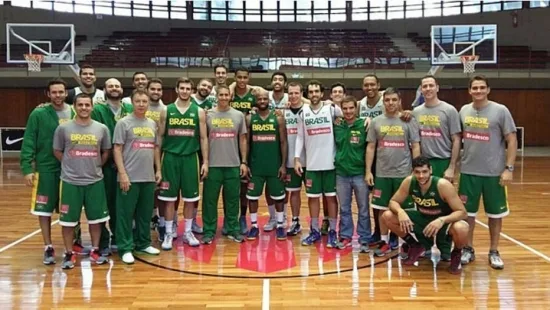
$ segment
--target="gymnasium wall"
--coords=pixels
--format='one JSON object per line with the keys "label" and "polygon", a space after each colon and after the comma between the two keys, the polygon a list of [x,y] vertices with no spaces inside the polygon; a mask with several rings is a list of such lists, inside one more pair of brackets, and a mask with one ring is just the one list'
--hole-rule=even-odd
{"label": "gymnasium wall", "polygon": [[[550,90],[508,90],[496,89],[491,91],[490,99],[506,105],[509,109],[517,125],[525,128],[525,146],[550,146],[550,135],[546,134],[550,126],[550,104],[543,98],[550,98]],[[0,127],[24,127],[26,123],[26,118],[36,105],[46,100],[43,90],[34,88],[28,89],[11,89],[0,89],[2,96],[0,103],[0,111],[4,111],[0,115]],[[471,100],[466,89],[442,89],[439,98],[453,104],[458,110],[463,105]],[[415,90],[403,90],[403,98],[404,108],[410,108],[410,104],[415,98]],[[175,100],[177,94],[171,89],[165,89],[163,101],[167,103]],[[362,91],[356,89],[350,93],[358,98],[362,98]],[[324,98],[329,98],[327,93]]]}
{"label": "gymnasium wall", "polygon": [[[84,34],[91,37],[100,36],[107,36],[115,30],[138,31],[168,31],[171,27],[208,28],[231,28],[296,29],[313,27],[320,28],[340,28],[349,29],[366,28],[373,32],[385,32],[398,37],[406,37],[408,32],[417,32],[428,37],[431,25],[444,24],[498,24],[498,40],[500,45],[529,45],[536,49],[550,50],[550,41],[545,30],[550,29],[550,8],[542,8],[518,10],[519,27],[514,28],[512,22],[511,11],[491,12],[480,14],[467,14],[455,16],[431,17],[404,19],[365,21],[349,23],[280,23],[230,22],[220,21],[216,22],[155,19],[154,23],[150,22],[148,18],[103,16],[99,19],[95,16],[87,14],[77,14],[25,8],[0,6],[0,17],[4,23],[27,23],[31,21],[37,23],[66,23],[75,24],[77,34]],[[0,30],[0,41],[5,43],[5,25],[1,25]]]}

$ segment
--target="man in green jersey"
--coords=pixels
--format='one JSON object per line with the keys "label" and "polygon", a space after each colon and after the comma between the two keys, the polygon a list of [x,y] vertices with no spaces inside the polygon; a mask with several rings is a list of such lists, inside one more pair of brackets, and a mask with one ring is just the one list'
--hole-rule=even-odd
{"label": "man in green jersey", "polygon": [[248,184],[247,199],[249,200],[250,210],[251,226],[247,236],[247,240],[254,240],[259,236],[259,231],[257,222],[258,202],[264,188],[265,183],[269,195],[274,202],[276,211],[276,235],[278,240],[286,240],[286,233],[283,226],[284,216],[284,211],[285,187],[284,180],[286,176],[287,145],[285,121],[283,116],[277,116],[274,112],[269,110],[269,94],[266,90],[256,92],[256,102],[258,109],[256,114],[247,116],[247,122],[249,134],[250,152],[249,150],[250,168],[250,180]]}
{"label": "man in green jersey", "polygon": [[[469,225],[465,220],[467,216],[466,210],[453,185],[445,179],[433,176],[430,161],[424,157],[417,157],[412,161],[413,175],[405,178],[397,191],[390,200],[389,209],[383,213],[382,219],[386,226],[409,244],[408,257],[402,263],[406,265],[413,265],[423,253],[433,245],[435,237],[436,243],[454,241],[455,247],[451,253],[451,260],[449,272],[453,274],[460,274],[462,270],[461,261],[462,248],[467,245]],[[400,206],[410,197],[414,202],[415,208],[405,210]],[[416,235],[416,239],[411,234]]]}
{"label": "man in green jersey", "polygon": [[[191,103],[191,90],[193,86],[193,82],[187,78],[179,78],[176,84],[178,96],[175,102],[167,106],[166,110],[161,113],[160,130],[159,137],[162,141],[162,181],[160,187],[159,199],[166,202],[165,208],[166,228],[164,239],[162,245],[162,250],[172,250],[173,235],[178,233],[172,231],[173,225],[172,220],[174,216],[175,204],[181,191],[184,206],[185,232],[182,240],[191,246],[196,246],[200,244],[193,234],[192,229],[193,214],[200,198],[199,191],[200,178],[206,177],[208,173],[208,144],[206,128],[206,112],[197,105]],[[200,149],[204,159],[201,167],[199,167],[198,153]]]}
{"label": "man in green jersey", "polygon": [[48,83],[47,95],[51,103],[35,109],[31,113],[27,121],[20,157],[20,166],[27,186],[32,187],[31,208],[31,213],[38,217],[45,248],[43,263],[47,265],[55,264],[55,253],[51,239],[51,215],[58,210],[59,200],[60,168],[60,163],[53,155],[53,139],[56,128],[74,117],[74,111],[65,101],[67,95],[66,84],[63,80],[53,80]]}
{"label": "man in green jersey", "polygon": [[[128,115],[134,110],[131,104],[122,103],[123,90],[121,84],[117,79],[111,78],[106,81],[104,89],[107,103],[95,105],[91,114],[92,119],[106,125],[109,130],[110,136],[113,137],[116,124],[119,120]],[[102,231],[100,244],[100,248],[103,255],[109,255],[112,250],[117,250],[116,241],[116,196],[118,184],[117,179],[117,171],[115,163],[111,154],[108,160],[103,166],[104,182],[108,208],[110,217],[109,222],[110,234],[103,222],[102,224]]]}

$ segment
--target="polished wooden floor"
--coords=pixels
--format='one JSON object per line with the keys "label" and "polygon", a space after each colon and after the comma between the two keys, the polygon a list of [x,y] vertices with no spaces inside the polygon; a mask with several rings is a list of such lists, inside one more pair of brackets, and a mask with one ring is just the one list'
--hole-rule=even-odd
{"label": "polished wooden floor", "polygon": [[[500,250],[506,265],[503,271],[492,270],[487,264],[488,234],[486,217],[481,213],[476,230],[475,243],[478,260],[464,268],[462,275],[454,276],[445,271],[448,263],[442,262],[434,269],[432,262],[427,259],[420,261],[419,266],[404,267],[394,255],[383,258],[374,258],[366,254],[358,254],[351,250],[342,251],[327,249],[323,246],[305,247],[299,245],[298,238],[277,242],[273,233],[261,235],[260,240],[238,244],[220,237],[213,245],[190,249],[177,240],[175,249],[156,257],[140,256],[134,265],[125,266],[116,255],[112,257],[109,265],[92,266],[87,258],[80,258],[75,269],[67,271],[61,270],[62,248],[60,225],[53,224],[52,232],[58,258],[56,266],[44,266],[42,262],[43,246],[36,218],[29,214],[30,190],[23,185],[17,161],[4,161],[1,166],[0,184],[0,309],[73,308],[118,308],[147,309],[158,308],[195,309],[199,308],[294,309],[316,308],[337,309],[351,308],[404,309],[550,309],[550,244],[549,240],[550,198],[550,160],[546,158],[526,158],[515,176],[514,184],[509,187],[511,215],[505,219]],[[301,215],[304,222],[307,209],[304,202]]]}

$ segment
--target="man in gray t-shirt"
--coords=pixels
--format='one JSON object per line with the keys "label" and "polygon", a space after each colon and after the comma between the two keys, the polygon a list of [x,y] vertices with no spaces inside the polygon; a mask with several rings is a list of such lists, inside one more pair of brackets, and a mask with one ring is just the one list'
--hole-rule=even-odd
{"label": "man in gray t-shirt", "polygon": [[[418,123],[413,119],[409,122],[403,121],[400,117],[401,98],[399,92],[393,88],[387,88],[383,96],[385,109],[384,114],[378,116],[372,120],[367,133],[366,180],[369,186],[374,186],[372,202],[372,207],[379,210],[388,210],[389,200],[399,188],[401,183],[412,171],[412,158],[420,155]],[[375,251],[375,255],[382,256],[390,252],[388,229],[380,219],[381,242]],[[376,179],[373,175],[372,166],[376,151]],[[412,207],[412,203],[409,198],[403,208]],[[383,213],[379,212],[379,219]]]}
{"label": "man in gray t-shirt", "polygon": [[486,99],[490,91],[487,79],[483,76],[475,76],[470,81],[469,91],[473,98],[473,102],[462,107],[460,114],[463,132],[464,152],[462,156],[459,194],[468,213],[468,220],[470,227],[468,246],[464,247],[461,260],[463,264],[467,264],[475,259],[475,253],[473,247],[473,230],[475,226],[475,217],[479,208],[480,197],[483,196],[483,201],[485,212],[489,219],[489,226],[491,241],[491,247],[489,253],[489,261],[492,268],[497,269],[502,269],[504,265],[497,248],[502,224],[502,218],[509,214],[506,190],[506,185],[511,182],[517,147],[516,127],[513,119],[509,111],[505,106]]}
{"label": "man in gray t-shirt", "polygon": [[[132,94],[133,113],[116,122],[114,133],[114,148],[113,153],[118,172],[118,178],[119,186],[117,190],[116,211],[118,215],[116,229],[118,252],[124,263],[131,264],[135,261],[131,251],[135,250],[157,256],[161,251],[151,246],[151,242],[149,221],[153,209],[155,197],[155,186],[161,181],[160,152],[158,141],[157,125],[154,120],[146,117],[149,105],[149,96],[145,92],[137,91]],[[132,230],[132,221],[135,221],[135,234]]]}
{"label": "man in gray t-shirt", "polygon": [[224,205],[228,237],[237,242],[242,242],[243,238],[240,233],[240,228],[238,220],[239,210],[240,178],[248,174],[247,161],[247,129],[244,114],[229,106],[229,90],[225,87],[220,86],[217,91],[218,106],[208,112],[207,123],[209,146],[209,173],[203,184],[203,212],[204,232],[203,243],[207,244],[211,243],[216,233],[218,213],[217,207],[220,191],[223,185]]}
{"label": "man in gray t-shirt", "polygon": [[75,97],[76,118],[61,125],[55,131],[53,143],[54,154],[61,163],[61,174],[60,223],[63,228],[63,237],[66,251],[63,263],[63,269],[73,269],[76,258],[72,251],[74,227],[78,224],[83,205],[90,225],[90,232],[92,240],[92,250],[89,258],[99,264],[107,263],[107,259],[101,256],[98,250],[101,228],[100,224],[109,221],[103,177],[102,166],[108,158],[111,147],[111,138],[107,127],[102,124],[91,119],[92,99],[86,94],[80,94]]}

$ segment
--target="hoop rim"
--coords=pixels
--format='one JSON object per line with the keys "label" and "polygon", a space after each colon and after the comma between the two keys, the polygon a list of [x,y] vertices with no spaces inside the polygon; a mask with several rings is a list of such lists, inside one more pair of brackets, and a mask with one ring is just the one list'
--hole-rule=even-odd
{"label": "hoop rim", "polygon": [[479,59],[479,55],[461,55],[460,58],[462,62],[463,63],[467,62],[476,61]]}
{"label": "hoop rim", "polygon": [[24,56],[27,61],[30,60],[37,60],[41,62],[44,60],[44,55],[42,54],[36,54],[24,53]]}

